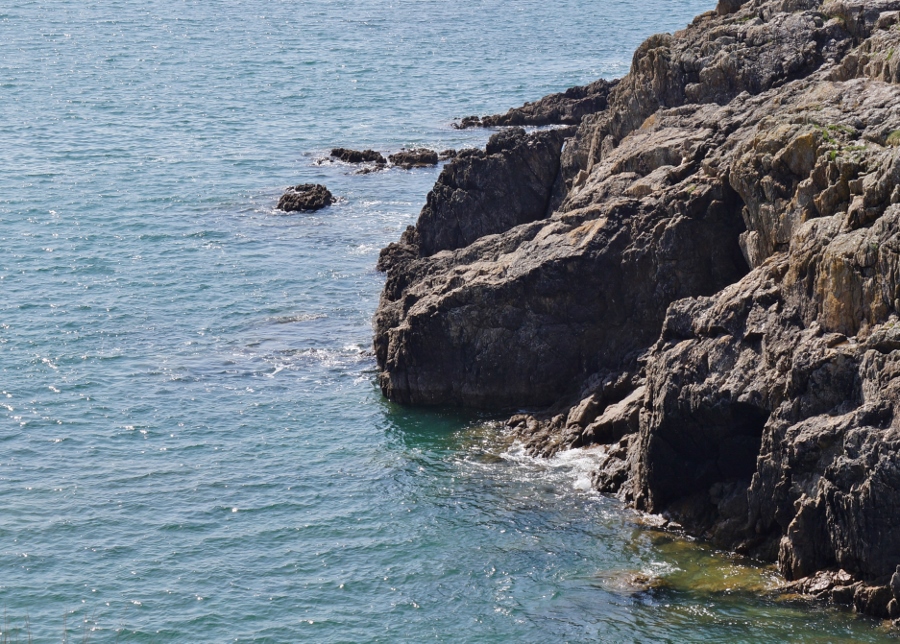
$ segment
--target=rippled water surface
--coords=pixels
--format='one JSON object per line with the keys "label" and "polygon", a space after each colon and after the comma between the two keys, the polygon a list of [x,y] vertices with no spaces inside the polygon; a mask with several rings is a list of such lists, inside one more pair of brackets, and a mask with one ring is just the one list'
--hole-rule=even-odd
{"label": "rippled water surface", "polygon": [[[591,453],[572,453],[550,462],[532,462],[506,443],[489,418],[398,408],[382,399],[374,384],[370,321],[383,279],[373,270],[378,250],[414,220],[439,169],[352,175],[349,166],[317,162],[331,146],[372,147],[388,153],[408,144],[442,148],[484,144],[488,132],[456,132],[447,126],[453,117],[499,111],[571,85],[624,74],[635,46],[652,32],[678,29],[712,5],[711,0],[564,0],[554,3],[520,0],[104,1],[5,2],[0,9],[0,607],[6,616],[3,635],[45,641],[90,637],[93,642],[279,642],[878,641],[889,636],[880,624],[840,613],[770,600],[773,573],[641,527],[636,516],[586,489]],[[280,215],[273,206],[286,184],[323,181],[342,201],[314,215]]]}

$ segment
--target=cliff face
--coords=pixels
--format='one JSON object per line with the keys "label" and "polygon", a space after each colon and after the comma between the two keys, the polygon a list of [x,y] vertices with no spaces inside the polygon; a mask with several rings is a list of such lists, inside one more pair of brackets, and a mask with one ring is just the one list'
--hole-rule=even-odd
{"label": "cliff face", "polygon": [[[446,166],[414,231],[408,231],[400,245],[387,248],[381,260],[389,275],[376,320],[376,351],[382,368],[381,385],[390,398],[409,403],[450,403],[489,407],[539,406],[554,403],[585,376],[608,364],[616,364],[656,340],[668,301],[696,293],[712,293],[740,277],[747,269],[736,242],[744,224],[734,214],[737,196],[721,180],[705,180],[690,188],[684,180],[661,195],[653,186],[664,186],[668,174],[691,176],[698,166],[694,158],[707,132],[684,130],[647,144],[657,146],[648,160],[628,152],[610,157],[603,197],[544,216],[553,181],[538,182],[529,162],[517,163],[515,147],[486,157],[463,157]],[[459,199],[455,187],[485,165],[502,170],[488,176],[503,180],[486,186],[478,198]],[[539,184],[544,190],[538,211],[523,208],[507,194],[531,193]],[[642,179],[636,171],[613,171],[613,167],[641,168],[658,165],[656,174]],[[457,249],[477,230],[493,232]],[[522,138],[535,147],[549,132]],[[471,207],[477,202],[495,204],[495,208]]]}
{"label": "cliff face", "polygon": [[900,474],[900,64],[900,1],[722,0],[716,12],[702,15],[681,33],[652,37],[639,48],[627,77],[602,87],[603,98],[574,131],[496,134],[485,152],[462,156],[446,166],[417,224],[381,254],[380,267],[389,274],[375,323],[375,343],[385,395],[400,402],[494,407],[551,407],[547,412],[514,416],[509,423],[535,454],[596,443],[610,444],[594,484],[644,510],[660,513],[722,546],[778,562],[787,579],[803,579],[797,587],[881,616],[900,617]]}

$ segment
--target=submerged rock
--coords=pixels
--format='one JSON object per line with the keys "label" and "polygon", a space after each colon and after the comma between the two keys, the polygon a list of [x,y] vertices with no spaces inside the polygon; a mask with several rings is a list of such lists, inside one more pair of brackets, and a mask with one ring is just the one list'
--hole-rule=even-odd
{"label": "submerged rock", "polygon": [[277,208],[284,211],[311,211],[318,210],[334,203],[335,199],[325,186],[318,184],[301,184],[287,189],[278,202]]}
{"label": "submerged rock", "polygon": [[439,160],[437,152],[423,148],[418,149],[404,150],[389,156],[390,163],[405,169],[433,166],[437,164]]}
{"label": "submerged rock", "polygon": [[364,166],[360,168],[353,173],[355,175],[365,175],[373,173],[381,172],[386,170],[388,166],[384,164],[378,164],[374,165],[370,165]]}
{"label": "submerged rock", "polygon": [[624,570],[622,571],[605,571],[594,576],[592,583],[608,592],[620,595],[633,596],[640,596],[664,590],[668,590],[669,586],[663,578],[652,575],[642,571],[634,571]]}

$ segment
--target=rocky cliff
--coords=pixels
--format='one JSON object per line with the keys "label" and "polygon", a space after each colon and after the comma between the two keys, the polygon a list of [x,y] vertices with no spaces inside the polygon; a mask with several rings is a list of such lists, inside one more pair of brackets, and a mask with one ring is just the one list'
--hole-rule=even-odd
{"label": "rocky cliff", "polygon": [[[727,548],[775,562],[797,588],[881,617],[900,616],[900,309],[900,0],[726,0],[679,33],[651,37],[636,51],[630,73],[617,82],[596,84],[594,94],[555,95],[518,109],[577,127],[536,132],[500,131],[484,151],[464,153],[445,167],[416,225],[383,252],[378,266],[388,274],[374,327],[382,391],[397,402],[537,410],[511,417],[509,425],[537,455],[589,444],[607,444],[594,485]],[[578,102],[578,110],[558,108],[564,99]]]}

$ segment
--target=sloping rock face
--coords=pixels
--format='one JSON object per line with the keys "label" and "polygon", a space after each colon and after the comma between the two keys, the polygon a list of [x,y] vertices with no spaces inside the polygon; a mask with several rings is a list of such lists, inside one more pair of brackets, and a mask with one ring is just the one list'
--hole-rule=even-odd
{"label": "sloping rock face", "polygon": [[[505,135],[516,144],[460,158],[448,165],[415,227],[383,252],[380,265],[388,277],[375,323],[375,344],[384,394],[404,403],[545,409],[512,417],[508,424],[535,455],[597,443],[608,445],[593,484],[643,510],[660,514],[718,545],[776,562],[795,588],[878,616],[900,618],[900,246],[900,67],[900,0],[820,2],[816,0],[725,1],[680,33],[652,37],[636,51],[630,74],[609,88],[606,106],[583,116],[577,130],[546,155],[517,155],[513,150],[538,144],[520,131]],[[520,184],[546,189],[545,212],[507,216],[495,196]]]}

